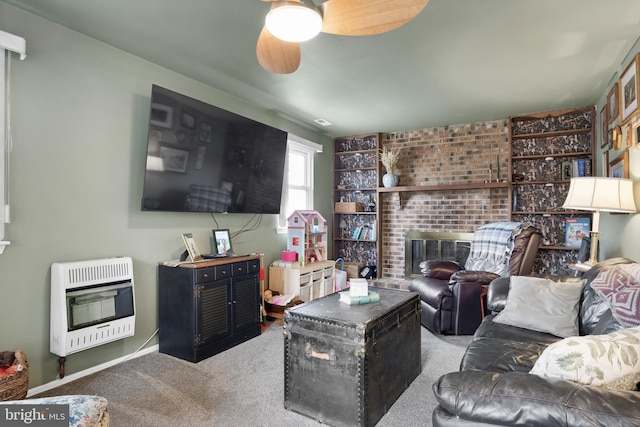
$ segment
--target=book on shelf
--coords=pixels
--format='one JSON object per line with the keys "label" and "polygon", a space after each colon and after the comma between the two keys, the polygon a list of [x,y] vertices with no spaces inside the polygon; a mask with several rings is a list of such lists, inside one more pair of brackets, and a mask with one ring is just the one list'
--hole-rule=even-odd
{"label": "book on shelf", "polygon": [[567,179],[567,175],[565,172],[566,168],[570,170],[570,177],[580,177],[591,176],[592,173],[591,168],[591,160],[584,158],[578,159],[573,159],[570,164],[570,166],[566,166],[565,164],[570,162],[564,162],[562,163],[563,173],[563,179]]}
{"label": "book on shelf", "polygon": [[372,226],[367,224],[361,225],[356,227],[353,232],[351,238],[354,240],[375,240],[375,231]]}
{"label": "book on shelf", "polygon": [[582,239],[589,236],[590,229],[591,223],[589,218],[565,218],[565,246],[572,248],[580,248],[582,243]]}
{"label": "book on shelf", "polygon": [[562,179],[565,180],[570,180],[573,176],[573,171],[572,162],[568,161],[564,161],[561,163],[561,167]]}
{"label": "book on shelf", "polygon": [[340,298],[339,296],[339,301],[348,305],[358,305],[376,302],[380,301],[380,296],[377,292],[369,291],[367,296],[352,296],[349,290],[339,292]]}
{"label": "book on shelf", "polygon": [[577,160],[578,164],[578,175],[576,176],[583,177],[585,176],[585,159],[579,159]]}

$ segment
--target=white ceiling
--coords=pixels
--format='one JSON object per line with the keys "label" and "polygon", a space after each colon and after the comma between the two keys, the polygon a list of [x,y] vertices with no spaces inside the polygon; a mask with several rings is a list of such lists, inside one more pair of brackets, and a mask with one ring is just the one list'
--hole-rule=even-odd
{"label": "white ceiling", "polygon": [[[323,34],[302,45],[301,67],[291,75],[271,74],[260,67],[256,59],[255,44],[270,5],[256,0],[0,0],[26,10],[262,107],[292,118],[332,137],[372,132],[390,132],[505,118],[510,115],[595,104],[626,61],[625,56],[640,36],[640,0],[431,0],[418,17],[400,29],[381,35],[362,37],[346,37]],[[319,117],[334,125],[324,128],[312,121]]]}

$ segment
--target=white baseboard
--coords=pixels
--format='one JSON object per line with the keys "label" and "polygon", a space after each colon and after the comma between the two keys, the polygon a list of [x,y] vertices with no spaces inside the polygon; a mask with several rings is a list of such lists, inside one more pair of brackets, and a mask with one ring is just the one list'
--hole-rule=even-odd
{"label": "white baseboard", "polygon": [[119,358],[90,368],[70,375],[65,375],[65,377],[33,388],[28,390],[27,398],[28,397],[39,394],[73,381],[116,365],[125,361],[158,351],[160,346],[156,344],[152,346]]}

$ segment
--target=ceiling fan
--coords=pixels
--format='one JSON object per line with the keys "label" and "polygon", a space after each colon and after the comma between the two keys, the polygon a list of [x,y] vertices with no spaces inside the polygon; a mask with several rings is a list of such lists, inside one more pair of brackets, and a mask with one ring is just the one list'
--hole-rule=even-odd
{"label": "ceiling fan", "polygon": [[[400,27],[413,19],[427,4],[429,0],[272,0],[261,0],[271,3],[271,8],[258,40],[256,50],[258,61],[263,68],[273,73],[288,74],[296,71],[300,63],[300,42],[315,36],[319,32],[347,36],[364,36],[384,33]],[[303,30],[311,30],[309,34],[300,38],[289,38],[278,31],[276,27],[277,15],[284,15],[298,13],[311,19],[309,24],[301,24],[302,18],[293,18],[293,25],[297,24]],[[290,28],[290,25],[285,25],[285,29]]]}

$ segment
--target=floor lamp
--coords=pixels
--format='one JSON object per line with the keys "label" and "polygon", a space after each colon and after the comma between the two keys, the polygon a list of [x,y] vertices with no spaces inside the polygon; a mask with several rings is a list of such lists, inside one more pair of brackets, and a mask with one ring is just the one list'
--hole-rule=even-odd
{"label": "floor lamp", "polygon": [[600,177],[575,177],[571,179],[568,195],[562,208],[580,210],[593,211],[593,223],[591,233],[590,260],[584,264],[597,265],[597,255],[599,235],[599,218],[600,212],[632,213],[637,212],[633,191],[633,181],[629,179]]}

